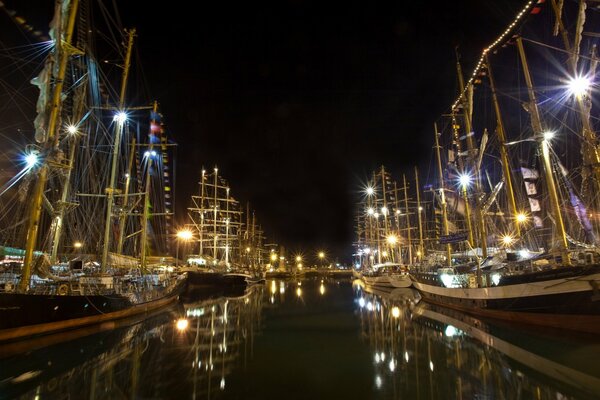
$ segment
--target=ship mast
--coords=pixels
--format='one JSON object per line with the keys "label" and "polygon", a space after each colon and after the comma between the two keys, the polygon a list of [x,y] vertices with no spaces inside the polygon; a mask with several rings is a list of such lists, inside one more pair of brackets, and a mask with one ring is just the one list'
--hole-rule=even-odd
{"label": "ship mast", "polygon": [[[154,156],[155,158],[153,147],[152,132],[150,133],[149,148],[145,153],[147,161],[145,179],[144,199],[140,240],[140,262],[142,271],[146,271],[147,249],[147,226],[149,222],[150,212],[150,198],[151,176],[151,172]],[[154,100],[152,116],[156,116],[158,111],[158,103]],[[150,124],[158,122],[153,119]]]}
{"label": "ship mast", "polygon": [[[443,224],[444,235],[449,235],[449,230],[447,214],[447,205],[445,197],[445,189],[443,172],[441,158],[439,140],[439,135],[436,122],[434,125],[434,129],[435,145],[437,162],[438,172],[440,182],[439,186],[442,212]],[[451,266],[451,247],[450,243],[446,243],[446,250],[447,255],[446,259],[448,268]]]}
{"label": "ship mast", "polygon": [[105,272],[108,266],[108,258],[111,241],[111,222],[113,211],[116,178],[119,155],[120,144],[126,119],[123,109],[131,59],[131,55],[135,33],[135,29],[128,30],[128,41],[122,77],[119,101],[118,113],[115,118],[116,123],[115,132],[115,138],[113,148],[112,157],[111,172],[109,186],[106,190],[107,202],[107,209],[105,223],[105,229],[101,267],[102,272]]}
{"label": "ship mast", "polygon": [[[45,158],[41,165],[33,191],[27,227],[27,232],[24,261],[21,279],[19,283],[19,290],[26,291],[29,286],[34,252],[37,240],[45,189],[48,178],[50,164],[56,156],[59,136],[57,130],[58,121],[62,106],[62,92],[68,59],[71,52],[71,44],[79,0],[71,0],[68,21],[64,35],[60,31],[55,40],[56,53],[58,60],[58,69],[56,75],[47,129],[47,138],[43,145]],[[60,13],[63,8],[61,4],[56,3],[56,12]]]}
{"label": "ship mast", "polygon": [[423,207],[421,206],[420,197],[420,191],[419,180],[418,169],[415,165],[414,169],[415,171],[415,182],[416,188],[417,208],[418,224],[419,234],[419,249],[418,253],[419,261],[425,257],[425,252],[423,235],[422,216]]}
{"label": "ship mast", "polygon": [[411,231],[410,216],[408,202],[408,195],[406,177],[403,173],[403,183],[404,199],[406,218],[407,235],[408,253],[407,252],[408,260],[408,264],[412,264],[412,248]]}
{"label": "ship mast", "polygon": [[[460,87],[460,91],[463,102],[463,109],[465,129],[465,134],[467,139],[468,153],[469,154],[468,161],[473,168],[472,174],[474,174],[477,193],[475,197],[475,213],[477,221],[480,238],[480,245],[483,259],[487,258],[487,235],[485,221],[481,201],[481,192],[482,194],[481,179],[479,169],[474,166],[475,155],[476,151],[473,138],[474,134],[471,122],[471,105],[469,100],[465,94],[465,85],[460,64],[457,60],[457,70]],[[468,202],[466,194],[466,185],[463,185],[463,191],[465,195],[465,206]],[[469,90],[472,90],[472,86],[470,86]]]}
{"label": "ship mast", "polygon": [[524,77],[526,82],[530,102],[528,107],[531,118],[531,124],[535,135],[543,158],[545,174],[550,197],[550,202],[552,206],[552,215],[558,231],[558,238],[559,250],[562,256],[562,263],[565,265],[570,265],[568,250],[568,245],[564,223],[560,209],[560,205],[554,179],[550,157],[549,142],[544,136],[545,130],[543,129],[532,81],[521,37],[519,36],[516,41],[523,68]]}
{"label": "ship mast", "polygon": [[496,131],[499,140],[502,168],[506,185],[506,190],[508,201],[512,215],[511,216],[513,228],[517,238],[520,238],[520,225],[517,220],[517,216],[519,213],[516,205],[511,172],[507,148],[506,147],[506,136],[498,99],[490,61],[486,52],[486,62],[489,80],[497,123],[497,127]]}

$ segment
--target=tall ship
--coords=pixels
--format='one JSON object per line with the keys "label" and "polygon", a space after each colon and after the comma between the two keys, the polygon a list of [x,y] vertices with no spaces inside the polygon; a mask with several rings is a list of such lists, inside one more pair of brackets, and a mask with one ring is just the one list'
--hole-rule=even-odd
{"label": "tall ship", "polygon": [[[424,238],[417,249],[414,243],[407,244],[413,254],[418,250],[420,257],[411,257],[408,266],[411,279],[425,301],[487,318],[593,333],[600,333],[600,253],[598,248],[600,168],[600,156],[595,129],[597,113],[593,106],[597,60],[596,46],[599,35],[592,31],[599,16],[584,2],[527,1],[505,28],[484,50],[465,79],[460,58],[457,54],[458,98],[434,124],[434,154],[424,186],[415,191],[427,190],[432,205],[422,207],[433,222],[425,222]],[[364,226],[379,225],[367,198],[359,208]],[[365,250],[374,246],[365,233],[356,254],[365,260]],[[382,234],[378,234],[381,254]]]}
{"label": "tall ship", "polygon": [[[164,191],[163,170],[165,160],[156,126],[160,124],[157,103],[136,107],[127,105],[126,92],[136,29],[126,30],[107,19],[103,28],[90,25],[96,10],[94,1],[82,0],[56,1],[49,41],[25,47],[37,57],[44,55],[43,64],[34,71],[31,81],[39,90],[31,142],[20,149],[20,170],[5,183],[0,198],[2,209],[2,249],[4,257],[0,271],[0,341],[13,340],[28,336],[39,335],[149,312],[175,301],[183,287],[183,276],[175,275],[164,265],[152,263],[150,249],[157,229],[156,220],[171,214],[153,202],[156,192]],[[124,57],[118,74],[103,71],[94,50],[114,43],[104,43],[94,33],[116,28],[119,35],[115,46]],[[119,80],[121,84],[115,89],[110,83]]]}
{"label": "tall ship", "polygon": [[187,256],[188,271],[190,283],[198,285],[223,284],[242,285],[260,278],[263,272],[263,264],[265,260],[264,234],[257,222],[254,211],[250,211],[249,203],[244,207],[233,197],[229,183],[219,175],[219,170],[216,166],[211,173],[202,168],[200,179],[198,194],[191,197],[192,204],[188,209],[189,222],[185,227],[191,232],[193,237],[191,254]]}

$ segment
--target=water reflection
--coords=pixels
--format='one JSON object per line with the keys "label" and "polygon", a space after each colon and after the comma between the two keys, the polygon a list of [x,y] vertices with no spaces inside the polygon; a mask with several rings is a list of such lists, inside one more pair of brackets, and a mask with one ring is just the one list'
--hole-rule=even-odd
{"label": "water reflection", "polygon": [[596,398],[600,393],[600,371],[597,367],[597,358],[600,353],[600,344],[588,337],[573,338],[535,331],[525,331],[506,326],[497,326],[442,307],[435,307],[419,301],[418,293],[410,290],[383,292],[376,292],[355,284],[355,300],[360,318],[363,338],[369,344],[375,369],[373,383],[382,398],[444,399],[449,398],[467,399],[476,398],[525,398],[548,399]]}
{"label": "water reflection", "polygon": [[29,399],[61,398],[92,399],[137,398],[176,398],[213,399],[226,388],[227,377],[231,370],[251,356],[254,336],[260,330],[263,295],[263,286],[256,286],[238,296],[225,296],[181,304],[145,320],[120,321],[117,325],[89,328],[93,331],[74,331],[32,342],[20,342],[0,347],[0,399],[16,398]]}

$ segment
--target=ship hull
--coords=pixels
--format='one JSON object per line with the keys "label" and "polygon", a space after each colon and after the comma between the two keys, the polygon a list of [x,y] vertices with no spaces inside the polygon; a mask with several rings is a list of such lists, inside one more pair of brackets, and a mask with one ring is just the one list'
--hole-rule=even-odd
{"label": "ship hull", "polygon": [[362,279],[366,285],[373,286],[389,288],[394,288],[394,287],[391,282],[389,276],[385,275],[375,276],[368,276],[362,275]]}
{"label": "ship hull", "polygon": [[458,310],[483,317],[513,322],[547,326],[556,328],[595,333],[600,333],[600,296],[597,289],[600,282],[600,267],[585,268],[579,267],[567,267],[563,270],[510,277],[508,284],[484,288],[449,288],[439,284],[429,276],[424,278],[417,274],[413,274],[414,287],[420,291],[424,300],[430,303]]}
{"label": "ship hull", "polygon": [[126,296],[114,295],[93,295],[89,296],[69,295],[65,296],[7,293],[0,295],[0,342],[16,340],[68,330],[151,312],[177,301],[184,287],[184,281],[180,280],[176,285],[162,295],[146,302],[132,303]]}
{"label": "ship hull", "polygon": [[188,283],[192,286],[243,286],[247,284],[247,279],[252,277],[245,274],[228,273],[226,274],[215,272],[192,271],[188,271]]}

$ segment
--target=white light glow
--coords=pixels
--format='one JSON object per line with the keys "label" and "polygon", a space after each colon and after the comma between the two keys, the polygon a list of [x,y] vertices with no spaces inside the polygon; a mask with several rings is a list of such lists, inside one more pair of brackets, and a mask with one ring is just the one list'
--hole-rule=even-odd
{"label": "white light glow", "polygon": [[367,187],[365,191],[367,195],[371,196],[372,195],[374,194],[374,189],[371,187]]}
{"label": "white light glow", "polygon": [[499,284],[501,276],[499,273],[496,273],[491,275],[491,279],[493,283],[493,284],[497,286]]}
{"label": "white light glow", "polygon": [[576,76],[578,77],[571,78],[568,83],[568,89],[571,94],[577,97],[580,97],[586,94],[589,89],[591,85],[591,81],[588,77],[582,76]]}
{"label": "white light glow", "polygon": [[119,123],[124,123],[127,119],[127,114],[124,112],[119,112],[114,116],[113,120],[118,122]]}
{"label": "white light glow", "polygon": [[373,215],[374,214],[374,210],[373,208],[369,208],[368,207],[367,212],[369,215]]}
{"label": "white light glow", "polygon": [[30,153],[25,156],[26,167],[29,168],[33,168],[38,162],[38,154],[36,153]]}
{"label": "white light glow", "polygon": [[468,174],[461,174],[459,177],[459,181],[460,185],[464,188],[466,188],[470,185],[472,177]]}
{"label": "white light glow", "polygon": [[555,134],[555,132],[551,131],[547,131],[543,133],[543,136],[544,140],[548,141],[554,138]]}
{"label": "white light glow", "polygon": [[67,128],[67,132],[70,134],[74,134],[77,133],[77,126],[73,125],[69,125]]}
{"label": "white light glow", "polygon": [[458,331],[457,330],[454,326],[450,325],[448,325],[445,330],[445,335],[448,337],[452,337],[456,335]]}
{"label": "white light glow", "polygon": [[392,309],[392,316],[395,318],[399,318],[400,316],[400,311],[399,307],[395,306]]}
{"label": "white light glow", "polygon": [[360,298],[358,301],[359,306],[362,308],[364,308],[366,303],[364,299],[365,298]]}

